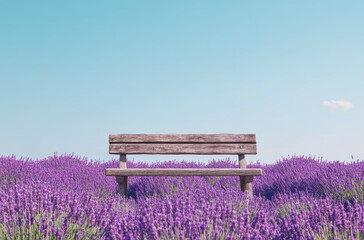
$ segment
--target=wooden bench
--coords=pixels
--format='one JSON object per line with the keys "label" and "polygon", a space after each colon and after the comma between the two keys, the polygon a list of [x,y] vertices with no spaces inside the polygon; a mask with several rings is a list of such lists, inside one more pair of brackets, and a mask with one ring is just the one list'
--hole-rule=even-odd
{"label": "wooden bench", "polygon": [[[262,176],[262,170],[255,168],[246,168],[245,154],[257,154],[255,134],[120,134],[116,135],[112,134],[109,137],[109,154],[120,154],[120,168],[112,168],[106,169],[106,176],[115,176],[118,183],[118,191],[121,196],[127,197],[127,180],[128,176],[240,176],[240,183],[241,191],[247,191],[250,196],[252,195],[252,188],[253,176]],[[230,155],[238,154],[239,168],[184,168],[180,169],[176,168],[138,168],[126,169],[126,154],[198,154],[215,155],[219,154]]]}

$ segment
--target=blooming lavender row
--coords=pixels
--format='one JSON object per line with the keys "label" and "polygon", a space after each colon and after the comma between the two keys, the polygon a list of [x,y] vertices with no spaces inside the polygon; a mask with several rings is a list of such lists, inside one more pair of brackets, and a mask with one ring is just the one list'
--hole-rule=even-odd
{"label": "blooming lavender row", "polygon": [[[258,163],[247,167],[262,167],[264,175],[254,179],[254,196],[252,200],[239,190],[238,177],[129,177],[129,200],[118,197],[115,178],[105,176],[105,169],[118,166],[117,160],[104,163],[88,161],[72,155],[54,156],[43,160],[17,159],[13,156],[0,158],[0,238],[11,239],[205,239],[364,239],[364,205],[363,201],[364,161],[358,161],[347,164],[336,162],[326,162],[309,157],[293,157],[279,161],[275,164],[262,166]],[[199,163],[170,161],[152,164],[128,162],[128,168],[141,167],[179,168],[204,167],[238,167],[236,163],[228,159],[219,161],[212,161],[207,165]]]}

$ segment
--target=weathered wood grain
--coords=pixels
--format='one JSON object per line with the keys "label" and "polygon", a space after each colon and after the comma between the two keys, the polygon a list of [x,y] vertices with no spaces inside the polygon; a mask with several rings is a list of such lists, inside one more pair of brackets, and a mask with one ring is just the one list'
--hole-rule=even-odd
{"label": "weathered wood grain", "polygon": [[126,160],[126,154],[120,154],[120,159],[119,157],[120,163],[120,168],[127,168],[126,162],[127,158]]}
{"label": "weathered wood grain", "polygon": [[256,143],[256,134],[109,134],[109,143]]}
{"label": "weathered wood grain", "polygon": [[246,168],[246,162],[245,155],[243,154],[239,154],[238,156],[239,168],[244,169]]}
{"label": "weathered wood grain", "polygon": [[253,168],[244,169],[236,168],[138,168],[130,169],[110,168],[106,170],[106,176],[262,176],[262,170]]}
{"label": "weathered wood grain", "polygon": [[128,185],[127,182],[128,176],[116,176],[116,180],[118,184],[118,192],[122,197],[126,197],[128,196],[127,193],[127,189]]}
{"label": "weathered wood grain", "polygon": [[[120,168],[114,168],[106,169],[106,176],[115,176],[118,183],[118,191],[121,196],[127,197],[127,184],[128,176],[239,176],[241,190],[247,192],[249,196],[252,196],[252,183],[255,176],[262,176],[262,169],[258,169],[246,168],[245,154],[257,154],[256,138],[256,134],[109,134],[109,150],[110,154],[120,154]],[[233,154],[237,154],[239,161],[239,168],[210,168],[206,169],[186,168],[163,169],[149,168],[126,169],[126,154],[208,154],[212,155],[217,154],[222,154],[226,155]]]}
{"label": "weathered wood grain", "polygon": [[[252,185],[253,179],[255,177],[251,176],[240,176],[240,187],[242,192],[246,191],[249,197],[253,195]],[[238,154],[239,168],[242,169],[246,169],[246,161],[245,156],[244,154],[240,154],[239,156]]]}
{"label": "weathered wood grain", "polygon": [[[128,177],[126,176],[116,176],[116,180],[118,184],[118,193],[123,197],[127,197]],[[125,169],[127,168],[126,163],[126,156],[125,154],[121,154],[120,157],[120,169]]]}
{"label": "weathered wood grain", "polygon": [[112,154],[198,154],[211,154],[209,155],[218,154],[256,154],[256,144],[163,144],[165,143],[158,144],[151,143],[147,144],[109,144],[109,153]]}

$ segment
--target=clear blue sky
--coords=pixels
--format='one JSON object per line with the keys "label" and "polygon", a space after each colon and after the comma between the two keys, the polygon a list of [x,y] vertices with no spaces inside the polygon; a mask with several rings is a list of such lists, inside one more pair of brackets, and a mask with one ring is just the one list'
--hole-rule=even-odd
{"label": "clear blue sky", "polygon": [[[356,159],[364,160],[364,1],[212,1],[201,1],[0,1],[0,155],[14,155],[40,159],[58,153],[72,153],[92,159],[109,160],[117,156],[108,154],[108,134],[123,133],[257,133],[258,154],[247,156],[248,162],[258,160],[262,163],[272,163],[289,155],[314,155],[329,160],[350,161],[352,153]],[[130,156],[138,161],[166,159],[155,156]],[[186,155],[181,157],[165,156],[169,159],[211,159]]]}

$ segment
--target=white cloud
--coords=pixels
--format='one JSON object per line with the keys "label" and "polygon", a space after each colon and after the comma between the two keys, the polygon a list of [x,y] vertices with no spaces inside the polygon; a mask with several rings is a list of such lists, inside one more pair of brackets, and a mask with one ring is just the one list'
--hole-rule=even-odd
{"label": "white cloud", "polygon": [[343,100],[333,100],[329,101],[324,101],[323,104],[324,106],[332,109],[336,109],[349,110],[352,108],[353,108],[353,104],[351,102]]}

